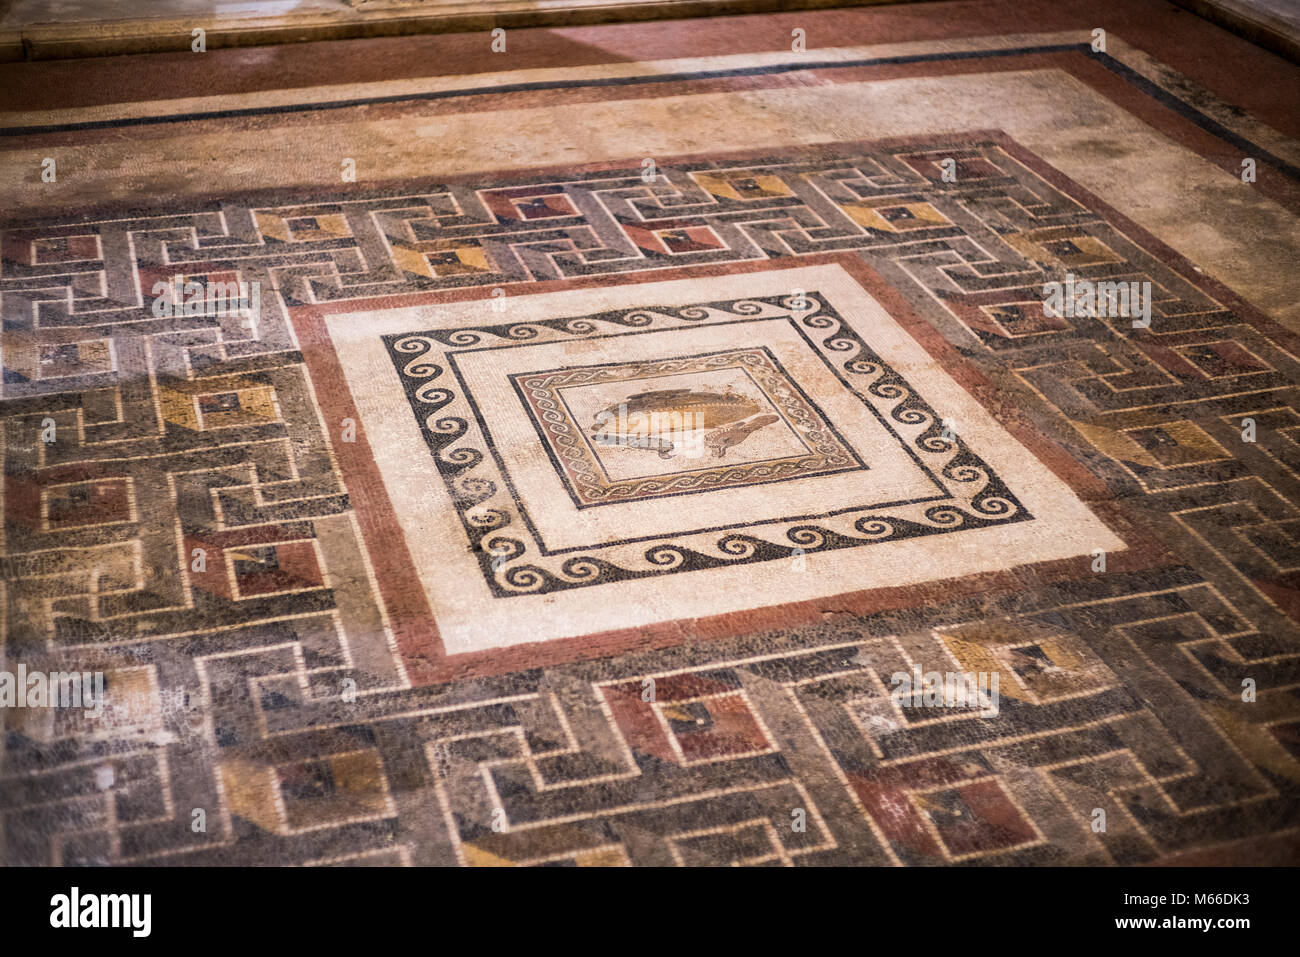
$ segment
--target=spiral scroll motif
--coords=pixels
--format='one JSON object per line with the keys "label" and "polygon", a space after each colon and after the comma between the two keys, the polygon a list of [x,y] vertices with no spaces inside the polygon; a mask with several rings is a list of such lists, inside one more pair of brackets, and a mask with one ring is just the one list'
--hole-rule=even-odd
{"label": "spiral scroll motif", "polygon": [[[684,306],[613,310],[594,315],[397,335],[385,339],[416,418],[491,590],[498,596],[539,594],[618,581],[782,559],[1031,519],[1030,515],[992,469],[949,429],[915,389],[863,340],[819,293],[812,291],[796,296],[757,297]],[[836,518],[805,520],[782,527],[755,526],[754,530],[720,529],[712,536],[650,541],[635,554],[622,550],[616,563],[594,548],[562,556],[547,554],[526,521],[519,521],[519,506],[477,428],[472,403],[447,368],[457,350],[512,343],[575,340],[627,330],[682,328],[743,317],[781,318],[795,326],[847,386],[881,415],[881,421],[951,488],[952,498],[909,511],[864,509]],[[569,384],[598,380],[599,373],[580,368],[520,378],[521,397],[530,397],[558,455],[578,461],[577,443],[583,441],[551,395],[558,374]],[[832,440],[809,409],[772,369],[759,351],[738,360],[781,405],[783,413],[815,444]],[[660,372],[695,368],[700,363],[665,359]],[[752,477],[768,477],[760,467]]]}

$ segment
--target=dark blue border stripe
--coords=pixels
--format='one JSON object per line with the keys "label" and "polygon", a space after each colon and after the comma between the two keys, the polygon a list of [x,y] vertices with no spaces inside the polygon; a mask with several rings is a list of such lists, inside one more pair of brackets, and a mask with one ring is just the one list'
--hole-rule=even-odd
{"label": "dark blue border stripe", "polygon": [[640,85],[708,79],[776,75],[805,71],[1013,56],[1040,53],[1083,52],[1127,82],[1211,134],[1286,174],[1292,180],[1300,180],[1299,168],[1227,128],[1106,53],[1094,53],[1087,42],[1067,44],[921,54],[843,61],[820,61],[686,73],[579,80],[555,80],[332,101],[83,122],[79,123],[0,128],[0,137],[154,125],[200,120],[297,113],[414,101],[430,101],[489,94]]}
{"label": "dark blue border stripe", "polygon": [[1252,158],[1261,159],[1294,179],[1300,179],[1300,169],[1227,128],[1126,65],[1105,54],[1092,54],[1092,56],[1113,72],[1150,96],[1210,133],[1241,150]]}
{"label": "dark blue border stripe", "polygon": [[590,87],[616,87],[706,79],[772,75],[812,70],[1006,56],[1038,52],[1064,52],[1090,49],[1089,44],[1065,44],[1061,45],[996,50],[922,54],[848,61],[822,61],[686,73],[604,78],[589,80],[556,80],[502,85],[321,102],[118,119],[65,124],[0,128],[0,136],[4,136],[126,127],[189,121],[291,113],[423,100],[427,101],[488,94],[554,90]]}

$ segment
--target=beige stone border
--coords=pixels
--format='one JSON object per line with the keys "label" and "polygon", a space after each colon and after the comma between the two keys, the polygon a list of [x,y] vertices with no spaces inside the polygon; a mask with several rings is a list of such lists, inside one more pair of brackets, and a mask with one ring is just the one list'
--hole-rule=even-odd
{"label": "beige stone border", "polygon": [[[673,619],[703,617],[887,586],[897,587],[1079,556],[1084,568],[1095,548],[1115,553],[1127,548],[1055,473],[1024,448],[961,386],[839,264],[768,270],[758,263],[754,271],[711,277],[508,297],[501,322],[579,315],[622,306],[679,305],[722,298],[787,294],[792,286],[821,293],[872,348],[909,380],[936,413],[959,423],[962,440],[1006,482],[1035,520],[807,554],[804,571],[780,560],[685,572],[544,594],[494,598],[473,555],[380,336],[395,333],[481,324],[482,303],[468,302],[332,314],[326,321],[366,434],[448,655],[649,625]],[[732,490],[703,493],[725,511]]]}

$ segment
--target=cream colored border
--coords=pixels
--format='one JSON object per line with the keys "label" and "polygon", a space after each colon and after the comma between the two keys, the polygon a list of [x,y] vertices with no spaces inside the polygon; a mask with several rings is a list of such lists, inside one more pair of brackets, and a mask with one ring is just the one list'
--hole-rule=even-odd
{"label": "cream colored border", "polygon": [[786,561],[757,563],[578,588],[554,594],[495,598],[488,590],[380,337],[384,334],[482,323],[483,304],[470,302],[331,315],[326,321],[369,441],[448,653],[462,653],[832,596],[861,589],[905,585],[1008,568],[1020,564],[1081,556],[1085,563],[1095,548],[1114,552],[1125,547],[1056,476],[1005,431],[838,264],[792,269],[762,269],[728,276],[511,297],[493,321],[506,322],[579,315],[620,306],[675,305],[733,297],[785,294],[795,287],[822,293],[877,352],[918,388],[936,412],[957,422],[964,442],[997,471],[1037,520],[805,556],[805,571]]}

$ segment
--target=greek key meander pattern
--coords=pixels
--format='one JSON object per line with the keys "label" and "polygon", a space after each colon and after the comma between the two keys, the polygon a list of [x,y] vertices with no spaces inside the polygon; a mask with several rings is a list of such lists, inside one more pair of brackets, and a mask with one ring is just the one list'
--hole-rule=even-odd
{"label": "greek key meander pattern", "polygon": [[[1300,658],[1296,631],[1300,481],[1295,353],[1269,325],[1245,321],[1098,211],[1057,187],[995,142],[948,137],[926,147],[664,165],[655,184],[641,182],[638,168],[513,182],[413,188],[408,194],[253,209],[234,200],[209,208],[8,230],[2,237],[5,660],[37,668],[104,668],[115,705],[101,720],[68,711],[6,713],[0,781],[0,852],[6,862],[599,863],[1130,863],[1300,826]],[[1099,475],[1118,502],[1180,559],[1175,565],[1057,582],[1032,581],[1019,593],[957,598],[920,589],[913,607],[860,617],[825,606],[823,625],[702,643],[687,622],[678,647],[410,688],[286,312],[288,306],[470,286],[525,291],[534,281],[857,250],[1005,394],[1006,414],[1023,414]],[[887,692],[890,673],[1000,669],[1004,705],[996,718],[899,710]],[[1039,289],[1065,276],[1152,282],[1155,304],[1149,331],[1107,318],[1045,319]],[[148,290],[174,275],[261,283],[263,320],[252,330],[235,317],[152,317]],[[959,158],[957,183],[941,182],[939,157]],[[1258,683],[1258,702],[1241,702],[1242,678]],[[1258,441],[1241,442],[1242,418],[1256,420]],[[1094,808],[1107,810],[1107,832],[1090,830]],[[656,679],[656,702],[642,702],[643,679]],[[191,830],[195,808],[206,809],[207,831]],[[806,830],[791,830],[792,809],[806,811]],[[40,441],[48,418],[59,438]]]}

